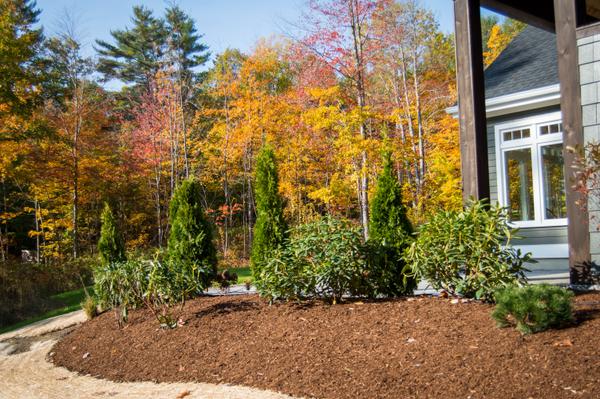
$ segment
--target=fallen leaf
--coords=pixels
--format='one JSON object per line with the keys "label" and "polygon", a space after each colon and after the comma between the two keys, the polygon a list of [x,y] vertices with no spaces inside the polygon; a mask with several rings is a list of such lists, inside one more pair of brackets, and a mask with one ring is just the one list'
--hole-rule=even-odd
{"label": "fallen leaf", "polygon": [[185,398],[186,397],[192,394],[191,393],[189,390],[185,390],[178,394],[176,398],[179,399]]}
{"label": "fallen leaf", "polygon": [[412,343],[416,341],[416,339],[415,339],[411,337],[407,339],[407,343]]}
{"label": "fallen leaf", "polygon": [[453,299],[449,302],[451,302],[451,304],[457,304],[459,303],[459,299]]}
{"label": "fallen leaf", "polygon": [[89,354],[91,353],[87,352],[83,354],[83,359],[85,359],[89,357],[91,355]]}
{"label": "fallen leaf", "polygon": [[563,340],[554,342],[553,345],[555,347],[571,347],[573,346],[573,342],[569,339],[568,338]]}

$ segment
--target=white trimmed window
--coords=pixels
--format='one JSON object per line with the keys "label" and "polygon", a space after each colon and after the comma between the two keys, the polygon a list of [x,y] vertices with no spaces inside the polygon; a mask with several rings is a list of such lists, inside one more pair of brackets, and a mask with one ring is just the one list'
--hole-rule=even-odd
{"label": "white trimmed window", "polygon": [[524,227],[567,225],[566,208],[562,128],[560,111],[502,124],[495,126],[496,138],[496,161],[499,203],[509,209],[512,222],[517,226]]}

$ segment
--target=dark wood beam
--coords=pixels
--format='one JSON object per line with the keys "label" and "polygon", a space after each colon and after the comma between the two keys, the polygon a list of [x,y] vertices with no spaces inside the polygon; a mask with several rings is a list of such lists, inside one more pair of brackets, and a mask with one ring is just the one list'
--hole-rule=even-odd
{"label": "dark wood beam", "polygon": [[589,277],[590,257],[590,242],[588,214],[577,204],[586,201],[584,197],[573,189],[576,172],[576,150],[581,150],[584,144],[582,121],[582,115],[578,60],[578,51],[576,39],[576,24],[577,18],[575,0],[554,0],[554,10],[556,18],[556,34],[558,57],[558,64],[561,98],[561,106],[563,130],[563,149],[565,165],[567,216],[568,222],[569,263],[571,284],[585,283]]}
{"label": "dark wood beam", "polygon": [[472,197],[476,199],[489,199],[490,192],[489,179],[487,137],[485,105],[484,80],[480,15],[480,0],[454,0],[457,74],[458,98],[460,133],[461,161],[463,189],[463,196],[466,201]]}
{"label": "dark wood beam", "polygon": [[554,31],[555,27],[554,16],[554,12],[552,0],[535,1],[513,0],[481,0],[481,6],[506,16],[526,23],[548,31]]}

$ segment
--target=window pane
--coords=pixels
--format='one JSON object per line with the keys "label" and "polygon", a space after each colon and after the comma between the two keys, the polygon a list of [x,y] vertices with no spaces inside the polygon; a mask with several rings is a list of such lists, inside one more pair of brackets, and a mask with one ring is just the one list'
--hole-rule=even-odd
{"label": "window pane", "polygon": [[511,139],[511,133],[509,130],[508,132],[504,132],[503,135],[503,140],[506,141],[510,141]]}
{"label": "window pane", "polygon": [[532,179],[532,169],[531,148],[524,149],[505,151],[505,173],[507,180],[507,193],[508,205],[511,215],[511,220],[516,221],[521,221],[534,220],[533,184]]}
{"label": "window pane", "polygon": [[530,137],[530,129],[525,129],[523,130],[522,131],[522,136],[523,138],[527,138]]}
{"label": "window pane", "polygon": [[566,204],[564,182],[564,160],[562,152],[563,144],[555,144],[541,147],[542,165],[542,175],[544,198],[544,211],[546,219],[566,218]]}
{"label": "window pane", "polygon": [[548,134],[548,127],[546,124],[545,126],[541,126],[540,130],[540,134],[543,135]]}

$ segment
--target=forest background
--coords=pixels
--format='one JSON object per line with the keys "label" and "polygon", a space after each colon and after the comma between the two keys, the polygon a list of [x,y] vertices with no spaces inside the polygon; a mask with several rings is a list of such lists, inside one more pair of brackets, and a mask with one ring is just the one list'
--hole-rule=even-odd
{"label": "forest background", "polygon": [[[94,257],[100,229],[100,215],[104,202],[110,203],[122,227],[128,251],[161,251],[169,234],[168,203],[178,183],[193,175],[202,183],[202,201],[217,229],[216,239],[221,265],[237,267],[248,263],[256,214],[254,192],[255,158],[260,147],[268,142],[276,151],[287,220],[292,227],[326,213],[351,219],[368,235],[369,202],[385,151],[390,151],[412,223],[419,225],[431,212],[462,207],[458,122],[444,111],[456,102],[454,36],[441,31],[433,13],[414,0],[307,0],[300,18],[288,24],[287,33],[258,40],[251,52],[232,48],[212,55],[193,16],[178,6],[168,6],[160,16],[144,6],[134,7],[128,27],[111,27],[111,40],[96,40],[94,58],[84,55],[76,21],[66,13],[57,34],[46,37],[38,21],[41,12],[31,0],[0,0],[0,262],[21,258],[21,250],[31,250],[35,262],[49,267],[83,257]],[[518,22],[489,15],[482,18],[485,64],[489,65],[524,26]],[[107,90],[106,82],[117,80],[125,85],[118,91]]]}

